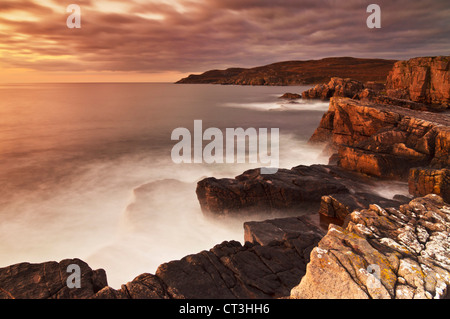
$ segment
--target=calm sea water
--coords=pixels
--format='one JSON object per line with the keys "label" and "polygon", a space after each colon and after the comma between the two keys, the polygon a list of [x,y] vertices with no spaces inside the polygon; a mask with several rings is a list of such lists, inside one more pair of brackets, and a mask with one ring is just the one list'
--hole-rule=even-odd
{"label": "calm sea water", "polygon": [[0,267],[20,262],[39,262],[69,258],[82,258],[93,268],[105,268],[110,285],[117,288],[144,272],[154,273],[159,264],[207,249],[225,240],[243,241],[242,220],[211,220],[202,215],[195,193],[196,182],[205,176],[234,177],[247,169],[260,166],[253,164],[227,164],[219,165],[197,164],[174,164],[169,153],[176,142],[171,140],[171,132],[178,127],[185,127],[193,131],[194,120],[203,120],[203,128],[280,128],[280,166],[289,168],[301,164],[326,163],[327,159],[320,156],[320,150],[306,145],[307,140],[315,130],[323,114],[328,108],[328,103],[316,102],[286,103],[277,98],[286,92],[301,92],[309,87],[263,87],[159,84],[26,84],[0,86]]}

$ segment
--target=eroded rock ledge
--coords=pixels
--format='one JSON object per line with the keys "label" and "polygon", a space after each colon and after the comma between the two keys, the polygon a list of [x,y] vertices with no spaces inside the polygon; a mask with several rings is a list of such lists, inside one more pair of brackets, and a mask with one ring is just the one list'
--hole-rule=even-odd
{"label": "eroded rock ledge", "polygon": [[[260,174],[260,169],[249,170],[234,178],[225,178],[221,179],[211,178],[204,179],[199,182],[196,190],[200,205],[205,214],[217,216],[238,215],[250,216],[263,214],[269,216],[315,214],[316,216],[322,204],[321,210],[325,210],[323,201],[326,196],[350,200],[355,199],[349,209],[365,207],[368,203],[386,204],[396,206],[404,203],[407,198],[399,197],[395,199],[387,199],[374,193],[371,189],[379,180],[348,171],[333,165],[315,165],[307,166],[301,165],[290,169],[280,169],[277,173],[268,175]],[[346,218],[343,214],[333,215],[330,208],[324,215],[329,217]]]}
{"label": "eroded rock ledge", "polygon": [[291,298],[394,298],[398,299],[427,298],[448,298],[450,283],[450,207],[439,196],[432,194],[425,197],[416,199],[398,209],[384,209],[376,205],[371,205],[369,209],[356,211],[350,215],[344,227],[330,225],[328,232],[311,254],[311,260],[307,267],[307,271],[300,284],[291,291]]}
{"label": "eroded rock ledge", "polygon": [[310,140],[311,143],[324,143],[329,154],[335,153],[334,159],[340,167],[348,170],[385,178],[407,179],[410,169],[414,167],[423,167],[442,168],[450,166],[450,116],[442,114],[416,111],[393,105],[378,104],[345,98],[331,98],[328,112],[324,114],[320,124]]}
{"label": "eroded rock ledge", "polygon": [[[93,297],[99,291],[107,286],[107,278],[104,269],[93,270],[83,261],[79,259],[66,259],[59,262],[48,262],[35,264],[29,263],[21,263],[9,266],[4,268],[0,268],[0,299],[84,299]],[[71,273],[67,271],[69,265],[76,265],[80,267],[80,288],[69,288],[67,284],[67,280]]]}

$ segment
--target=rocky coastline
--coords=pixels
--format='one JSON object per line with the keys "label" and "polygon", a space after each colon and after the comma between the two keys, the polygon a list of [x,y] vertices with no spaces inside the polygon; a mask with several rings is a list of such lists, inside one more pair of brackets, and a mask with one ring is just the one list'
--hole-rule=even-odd
{"label": "rocky coastline", "polygon": [[[154,274],[144,273],[116,290],[108,286],[106,273],[102,269],[92,270],[83,260],[75,259],[37,264],[21,263],[0,269],[0,298],[9,299],[224,299],[310,298],[373,299],[450,298],[450,86],[449,73],[450,57],[427,57],[396,62],[387,76],[386,85],[354,79],[333,77],[327,84],[321,84],[301,94],[301,98],[330,100],[330,106],[309,142],[322,145],[330,160],[328,165],[298,166],[269,175],[261,175],[259,169],[249,170],[234,178],[219,179],[209,176],[198,183],[196,192],[203,214],[213,217],[248,214],[248,221],[243,226],[245,242],[228,241],[218,244],[211,249],[160,265]],[[387,181],[403,182],[410,194],[393,194],[388,198],[373,192],[373,187]],[[69,289],[66,284],[67,265],[76,263],[81,269],[81,288]],[[272,217],[262,221],[251,221],[252,214],[262,213]],[[300,95],[288,95],[287,98],[299,99]]]}
{"label": "rocky coastline", "polygon": [[250,68],[230,68],[223,70],[212,70],[199,74],[193,74],[176,82],[179,84],[210,84],[233,85],[263,85],[278,86],[301,85],[308,85],[320,83],[326,83],[333,77],[351,78],[361,81],[367,81],[384,82],[387,75],[396,61],[394,60],[372,59],[366,59],[347,57],[334,57],[317,60],[297,61],[286,61]]}

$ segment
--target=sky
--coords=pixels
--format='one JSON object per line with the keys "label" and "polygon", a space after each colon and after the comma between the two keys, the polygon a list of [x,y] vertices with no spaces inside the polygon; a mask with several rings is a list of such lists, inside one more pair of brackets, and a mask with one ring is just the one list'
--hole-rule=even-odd
{"label": "sky", "polygon": [[[450,0],[444,0],[261,0],[0,0],[0,83],[33,82],[173,82],[192,73],[201,73],[208,70],[232,67],[251,67],[289,60],[306,60],[337,56],[345,56],[404,60],[419,56],[450,55]],[[381,7],[381,29],[368,29],[366,21],[370,13],[366,12],[367,6],[374,3]],[[81,28],[68,28],[66,22],[70,14],[66,10],[69,4],[77,4],[81,9]]]}

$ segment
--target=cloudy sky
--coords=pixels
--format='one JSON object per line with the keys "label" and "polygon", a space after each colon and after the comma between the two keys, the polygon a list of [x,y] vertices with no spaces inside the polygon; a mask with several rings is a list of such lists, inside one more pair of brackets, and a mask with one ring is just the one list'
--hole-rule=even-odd
{"label": "cloudy sky", "polygon": [[[211,69],[233,67],[250,67],[288,60],[304,60],[335,56],[344,56],[398,59],[406,59],[417,56],[450,55],[450,0],[424,0],[420,1],[398,0],[192,0],[0,0],[0,82],[115,81],[174,81],[191,73],[198,73]],[[369,29],[366,24],[367,14],[366,9],[371,2],[381,6],[381,29]],[[70,14],[65,11],[70,3],[78,4],[81,9],[81,29],[67,29],[66,20]]]}

